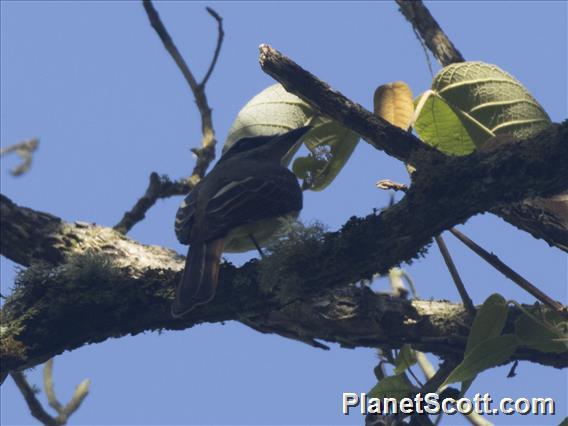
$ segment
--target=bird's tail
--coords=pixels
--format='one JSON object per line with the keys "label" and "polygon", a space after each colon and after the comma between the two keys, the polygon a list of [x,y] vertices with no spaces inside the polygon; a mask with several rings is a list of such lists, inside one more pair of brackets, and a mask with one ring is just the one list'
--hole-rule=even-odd
{"label": "bird's tail", "polygon": [[172,316],[177,318],[184,315],[199,305],[207,303],[214,297],[218,282],[219,267],[221,256],[224,246],[224,238],[201,243],[192,244],[189,249],[186,259],[185,267],[180,281],[176,290],[174,303],[172,307]]}

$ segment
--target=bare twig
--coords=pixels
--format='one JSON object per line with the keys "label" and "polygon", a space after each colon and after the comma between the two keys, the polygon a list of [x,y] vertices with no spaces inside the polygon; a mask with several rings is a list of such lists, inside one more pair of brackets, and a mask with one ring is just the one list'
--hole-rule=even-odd
{"label": "bare twig", "polygon": [[222,18],[216,11],[209,7],[206,7],[207,12],[217,21],[218,27],[218,35],[217,42],[215,50],[212,61],[201,83],[200,82],[200,86],[205,86],[212,73],[218,59],[219,55],[222,45],[224,37],[224,32],[222,22]]}
{"label": "bare twig", "polygon": [[143,220],[147,211],[155,204],[158,199],[166,198],[174,196],[187,194],[195,184],[188,179],[182,179],[178,181],[172,181],[166,176],[161,176],[154,172],[152,172],[149,179],[149,183],[145,193],[130,210],[126,212],[118,224],[114,226],[115,230],[124,234],[128,233],[135,224]]}
{"label": "bare twig", "polygon": [[455,228],[451,228],[449,231],[468,247],[504,275],[544,304],[556,311],[561,312],[564,310],[563,305],[554,300],[547,295],[504,263],[494,254],[488,252]]}
{"label": "bare twig", "polygon": [[[193,92],[198,109],[201,115],[202,127],[202,138],[201,147],[191,151],[197,155],[197,161],[193,171],[192,176],[203,177],[208,166],[215,157],[215,150],[216,140],[212,120],[211,109],[208,104],[205,92],[205,78],[202,83],[198,83],[173,41],[162,21],[158,13],[150,0],[144,0],[143,5],[152,26],[160,38],[165,48],[170,54]],[[222,42],[222,29],[221,22],[215,17],[216,13],[213,16],[217,21],[221,28],[220,37]],[[215,55],[213,60],[216,62]]]}
{"label": "bare twig", "polygon": [[202,139],[200,148],[195,148],[191,150],[197,157],[196,164],[190,177],[173,183],[165,176],[161,177],[155,173],[150,174],[150,181],[145,193],[130,211],[126,212],[121,220],[113,229],[125,234],[137,223],[144,219],[146,213],[155,203],[158,199],[178,195],[185,195],[204,176],[208,167],[215,157],[215,148],[216,142],[212,119],[212,112],[207,100],[205,92],[205,86],[212,74],[218,59],[224,38],[224,33],[221,16],[209,6],[205,9],[218,23],[218,34],[217,43],[211,63],[202,81],[199,84],[174,43],[155,8],[150,0],[144,0],[143,5],[152,26],[160,38],[165,48],[170,54],[183,75],[194,95],[197,107],[201,115],[202,129]]}
{"label": "bare twig", "polygon": [[22,163],[15,168],[9,171],[14,176],[20,176],[27,172],[30,169],[32,161],[32,154],[37,148],[39,144],[39,139],[35,138],[30,139],[22,141],[4,148],[0,149],[0,156],[10,153],[14,152],[22,159]]}
{"label": "bare twig", "polygon": [[399,6],[401,12],[414,28],[416,34],[420,36],[425,44],[430,50],[441,65],[445,66],[451,63],[464,62],[465,60],[461,54],[446,35],[428,10],[420,0],[395,0]]}
{"label": "bare twig", "polygon": [[45,363],[43,375],[44,379],[44,389],[50,406],[59,413],[63,410],[63,406],[58,400],[55,394],[53,383],[53,358],[51,358]]}
{"label": "bare twig", "polygon": [[408,185],[396,182],[395,182],[389,179],[382,179],[376,183],[376,187],[379,189],[384,190],[390,190],[406,192],[408,189]]}
{"label": "bare twig", "polygon": [[435,236],[435,239],[437,244],[455,285],[467,311],[472,317],[476,315],[476,310],[474,305],[470,297],[460,276],[455,265],[447,247],[441,235]]}
{"label": "bare twig", "polygon": [[57,413],[57,417],[52,416],[46,412],[36,396],[36,392],[28,382],[24,374],[19,371],[10,373],[24,397],[32,415],[42,423],[47,426],[58,426],[65,425],[70,417],[79,407],[88,394],[90,381],[86,379],[77,386],[69,403],[64,406],[59,402],[55,394],[53,383],[53,357],[45,363],[44,370],[44,388],[49,404]]}
{"label": "bare twig", "polygon": [[[435,239],[446,264],[466,309],[470,315],[475,315],[476,310],[472,301],[467,292],[449,252],[441,235],[437,235]],[[406,185],[394,182],[387,179],[377,182],[376,186],[380,189],[393,189],[405,192],[409,189]],[[451,227],[450,231],[456,235],[461,235],[474,245],[479,248],[482,252],[487,253],[485,250],[463,234]],[[537,291],[543,294],[518,274],[509,268],[511,272],[534,288]],[[483,258],[487,260],[483,255],[479,255]],[[531,292],[528,288],[527,291]]]}
{"label": "bare twig", "polygon": [[16,385],[22,394],[30,410],[31,415],[34,417],[44,425],[49,426],[58,426],[61,424],[54,418],[45,411],[36,396],[36,392],[28,382],[23,372],[19,371],[11,372],[11,375]]}

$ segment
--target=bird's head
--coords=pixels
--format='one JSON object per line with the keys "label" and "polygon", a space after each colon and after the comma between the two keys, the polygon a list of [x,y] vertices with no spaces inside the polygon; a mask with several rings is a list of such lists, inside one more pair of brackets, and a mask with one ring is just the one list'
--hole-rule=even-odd
{"label": "bird's head", "polygon": [[238,140],[224,153],[219,162],[223,161],[238,154],[249,155],[270,160],[279,161],[293,148],[312,127],[310,126],[304,126],[281,134],[266,136],[260,136],[243,138]]}

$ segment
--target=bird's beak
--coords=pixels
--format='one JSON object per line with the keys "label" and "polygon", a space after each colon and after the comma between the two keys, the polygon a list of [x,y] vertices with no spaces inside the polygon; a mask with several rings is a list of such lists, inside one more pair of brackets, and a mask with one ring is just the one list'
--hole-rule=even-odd
{"label": "bird's beak", "polygon": [[[283,163],[287,164],[296,151],[296,146],[298,146],[304,135],[310,131],[314,127],[310,126],[304,126],[287,132],[278,136],[273,139],[270,143],[273,144],[273,149],[277,151],[283,159]],[[290,158],[288,158],[288,153],[291,153]]]}

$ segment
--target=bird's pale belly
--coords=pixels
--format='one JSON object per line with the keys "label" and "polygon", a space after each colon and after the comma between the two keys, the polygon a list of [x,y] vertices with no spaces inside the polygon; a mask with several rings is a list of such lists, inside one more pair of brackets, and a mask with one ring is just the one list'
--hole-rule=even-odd
{"label": "bird's pale belly", "polygon": [[250,236],[252,234],[260,246],[266,243],[271,239],[279,236],[287,232],[298,216],[299,211],[280,217],[265,219],[260,221],[233,229],[227,236],[225,240],[225,245],[224,252],[237,253],[254,250],[255,246]]}

